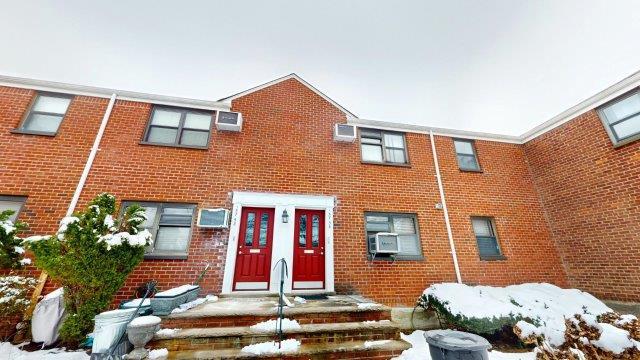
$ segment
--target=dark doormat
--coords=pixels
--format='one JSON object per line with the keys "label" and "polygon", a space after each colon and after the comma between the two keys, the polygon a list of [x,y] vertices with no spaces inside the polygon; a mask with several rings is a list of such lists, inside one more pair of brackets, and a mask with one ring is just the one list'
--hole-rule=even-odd
{"label": "dark doormat", "polygon": [[328,299],[327,295],[323,294],[317,294],[315,295],[298,295],[298,296],[303,298],[306,300],[326,300]]}

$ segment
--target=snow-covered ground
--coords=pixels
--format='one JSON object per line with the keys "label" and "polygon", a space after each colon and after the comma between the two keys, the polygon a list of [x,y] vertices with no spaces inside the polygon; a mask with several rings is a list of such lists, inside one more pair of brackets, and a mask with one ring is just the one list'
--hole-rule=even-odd
{"label": "snow-covered ground", "polygon": [[[410,335],[401,334],[401,338],[411,344],[412,348],[406,350],[399,356],[394,359],[399,360],[431,360],[431,358],[428,345],[424,337],[424,331],[420,330],[416,330]],[[535,360],[535,355],[533,352],[519,353],[506,353],[495,351],[489,351],[489,360]]]}
{"label": "snow-covered ground", "polygon": [[281,342],[281,346],[278,348],[278,343],[274,341],[268,342],[259,343],[246,346],[242,348],[242,352],[254,354],[254,355],[269,354],[288,353],[297,351],[301,344],[299,340],[295,339],[288,339]]}
{"label": "snow-covered ground", "polygon": [[29,352],[21,350],[19,347],[3,341],[0,345],[0,358],[12,360],[87,360],[91,357],[84,352],[80,351],[67,352],[63,349],[54,349]]}

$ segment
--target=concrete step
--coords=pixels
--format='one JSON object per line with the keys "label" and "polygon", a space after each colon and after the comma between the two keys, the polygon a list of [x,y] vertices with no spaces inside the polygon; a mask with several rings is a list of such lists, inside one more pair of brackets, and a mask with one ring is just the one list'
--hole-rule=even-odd
{"label": "concrete step", "polygon": [[388,340],[388,341],[372,343],[367,344],[365,341],[353,341],[332,343],[312,344],[302,344],[296,353],[280,354],[270,354],[256,355],[243,352],[239,349],[199,350],[169,351],[169,359],[263,359],[281,359],[296,360],[309,359],[313,360],[320,359],[390,359],[401,354],[401,352],[411,347],[411,345],[401,340]]}
{"label": "concrete step", "polygon": [[[249,327],[221,327],[217,328],[202,328],[180,329],[171,334],[157,334],[149,345],[154,348],[166,348],[171,351],[184,350],[211,350],[235,348],[240,349],[245,346],[258,343],[277,340],[276,332],[267,332],[254,330]],[[355,341],[394,340],[399,338],[399,330],[396,324],[387,320],[377,322],[356,322],[317,324],[304,324],[298,329],[284,329],[285,338],[300,340],[302,344],[316,344]]]}

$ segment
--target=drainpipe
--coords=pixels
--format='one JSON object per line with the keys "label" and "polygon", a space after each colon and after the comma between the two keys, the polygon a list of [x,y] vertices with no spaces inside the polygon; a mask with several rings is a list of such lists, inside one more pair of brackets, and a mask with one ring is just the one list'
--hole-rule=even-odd
{"label": "drainpipe", "polygon": [[452,256],[457,280],[458,283],[462,283],[461,275],[459,266],[454,242],[449,218],[448,209],[446,204],[445,195],[442,182],[438,160],[435,144],[434,138],[433,131],[430,131],[429,135],[431,144],[435,167],[438,185],[441,201],[443,208],[444,218],[445,222]]}
{"label": "drainpipe", "polygon": [[67,211],[66,216],[71,216],[76,206],[88,176],[97,152],[111,113],[117,96],[114,92],[111,97],[106,110],[103,116],[101,124],[95,139],[80,179],[75,190],[73,197]]}

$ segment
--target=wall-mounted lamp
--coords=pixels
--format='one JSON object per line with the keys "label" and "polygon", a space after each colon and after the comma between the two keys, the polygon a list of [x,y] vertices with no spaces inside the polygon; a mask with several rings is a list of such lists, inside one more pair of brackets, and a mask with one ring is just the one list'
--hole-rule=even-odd
{"label": "wall-mounted lamp", "polygon": [[286,209],[282,212],[282,223],[288,223],[289,219],[289,215]]}

